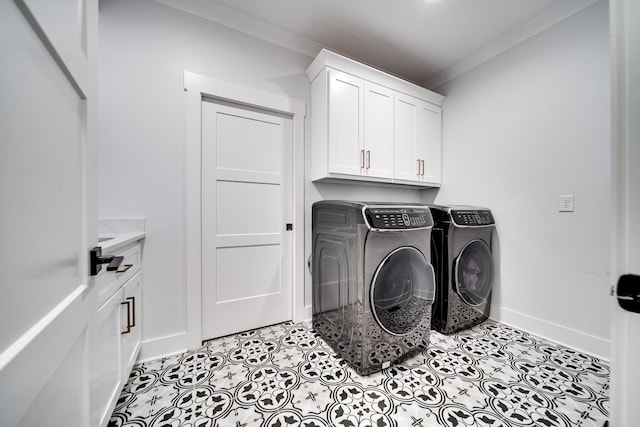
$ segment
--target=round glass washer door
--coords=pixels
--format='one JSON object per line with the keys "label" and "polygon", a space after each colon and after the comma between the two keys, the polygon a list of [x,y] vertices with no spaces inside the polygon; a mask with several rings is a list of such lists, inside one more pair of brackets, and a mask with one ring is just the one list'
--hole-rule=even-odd
{"label": "round glass washer door", "polygon": [[463,248],[456,260],[454,265],[455,277],[455,290],[465,303],[473,306],[477,306],[485,303],[491,293],[493,278],[493,260],[491,252],[489,248],[485,242],[481,240],[472,240]]}
{"label": "round glass washer door", "polygon": [[388,254],[378,267],[373,277],[370,293],[372,311],[377,322],[386,332],[395,335],[405,335],[417,328],[424,317],[430,314],[435,292],[435,277],[433,267],[426,260],[423,254],[418,250],[412,247],[401,247]]}

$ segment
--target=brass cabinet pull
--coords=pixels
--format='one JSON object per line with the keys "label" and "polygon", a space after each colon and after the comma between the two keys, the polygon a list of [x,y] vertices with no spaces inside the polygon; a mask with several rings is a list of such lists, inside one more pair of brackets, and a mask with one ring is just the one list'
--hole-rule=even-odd
{"label": "brass cabinet pull", "polygon": [[421,172],[421,163],[420,159],[417,159],[417,175],[420,176]]}
{"label": "brass cabinet pull", "polygon": [[130,327],[132,327],[132,328],[136,326],[135,323],[135,297],[129,297],[125,299],[132,301],[130,302],[132,302],[131,308],[132,306],[132,312],[131,316],[132,320]]}
{"label": "brass cabinet pull", "polygon": [[127,305],[127,327],[126,331],[122,332],[121,331],[121,335],[127,334],[131,332],[131,326],[130,309],[129,311],[130,305],[130,301],[123,301],[119,304],[122,305]]}
{"label": "brass cabinet pull", "polygon": [[361,161],[360,166],[362,170],[365,166],[365,150],[361,150]]}
{"label": "brass cabinet pull", "polygon": [[371,163],[371,153],[368,149],[366,152],[366,169],[370,169]]}
{"label": "brass cabinet pull", "polygon": [[422,171],[421,175],[424,176],[425,174],[425,166],[424,159],[422,159],[421,161],[420,159]]}
{"label": "brass cabinet pull", "polygon": [[133,264],[125,264],[124,267],[125,268],[119,269],[115,272],[117,273],[123,273],[127,271],[128,270],[133,267]]}

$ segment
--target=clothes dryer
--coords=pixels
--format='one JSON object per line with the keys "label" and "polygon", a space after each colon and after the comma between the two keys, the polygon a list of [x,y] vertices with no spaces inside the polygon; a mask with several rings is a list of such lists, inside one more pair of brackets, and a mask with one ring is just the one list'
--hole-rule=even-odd
{"label": "clothes dryer", "polygon": [[313,253],[312,257],[313,327],[330,346],[359,373],[365,375],[378,371],[428,346],[435,286],[434,270],[431,265],[429,241],[433,221],[428,207],[417,205],[366,203],[346,201],[319,201],[312,206]]}
{"label": "clothes dryer", "polygon": [[435,270],[437,287],[436,298],[433,305],[432,328],[440,332],[448,334],[469,328],[483,322],[489,317],[494,273],[494,263],[491,246],[493,232],[496,225],[490,209],[470,206],[440,206],[434,205],[430,207],[434,222],[434,226],[431,235],[431,258]]}

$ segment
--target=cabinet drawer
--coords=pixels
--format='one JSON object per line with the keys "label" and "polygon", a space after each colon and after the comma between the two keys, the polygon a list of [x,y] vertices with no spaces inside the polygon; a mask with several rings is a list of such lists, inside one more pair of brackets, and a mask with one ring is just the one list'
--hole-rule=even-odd
{"label": "cabinet drawer", "polygon": [[138,243],[131,247],[113,254],[116,256],[123,256],[124,259],[117,271],[106,271],[106,265],[96,278],[98,305],[99,306],[109,299],[114,292],[118,289],[138,271],[140,270],[141,256],[141,245]]}

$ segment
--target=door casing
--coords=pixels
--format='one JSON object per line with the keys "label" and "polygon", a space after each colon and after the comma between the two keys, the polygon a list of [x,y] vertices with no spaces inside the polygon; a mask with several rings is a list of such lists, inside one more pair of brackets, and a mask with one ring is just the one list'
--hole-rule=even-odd
{"label": "door casing", "polygon": [[[202,127],[201,106],[203,97],[252,106],[265,110],[291,116],[293,124],[293,198],[292,305],[293,322],[297,322],[311,318],[311,309],[304,304],[304,233],[305,227],[304,212],[304,123],[306,112],[305,102],[254,88],[186,71],[184,75],[186,114],[185,130],[186,136],[186,280],[186,321],[182,332],[158,342],[164,349],[171,348],[179,349],[200,346],[202,339],[202,320],[201,300],[202,278],[202,248],[201,205],[202,201],[201,168],[201,131]],[[153,342],[146,348],[153,354]],[[167,351],[158,350],[156,354]]]}

